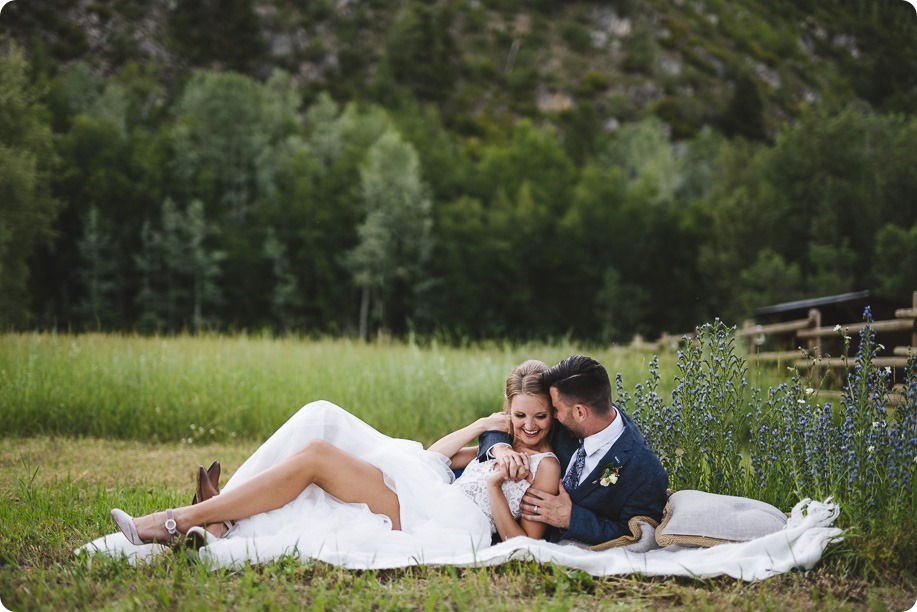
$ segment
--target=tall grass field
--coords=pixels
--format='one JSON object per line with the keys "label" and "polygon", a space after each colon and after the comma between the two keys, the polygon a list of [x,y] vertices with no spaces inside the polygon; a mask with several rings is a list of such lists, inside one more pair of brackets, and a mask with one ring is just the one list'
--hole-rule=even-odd
{"label": "tall grass field", "polygon": [[[657,356],[625,348],[587,349],[570,344],[536,345],[489,344],[457,347],[378,340],[372,343],[251,336],[169,336],[21,334],[0,336],[0,601],[7,609],[158,608],[181,609],[219,608],[496,609],[531,607],[538,609],[707,607],[747,608],[909,609],[917,599],[914,474],[917,470],[917,379],[911,366],[903,386],[904,402],[886,406],[889,374],[869,365],[869,338],[861,363],[840,400],[820,401],[814,383],[791,373],[748,371],[729,330],[718,323],[704,328],[697,344]],[[315,399],[333,400],[386,434],[428,442],[501,406],[503,379],[514,365],[530,357],[552,363],[574,352],[595,356],[617,379],[616,400],[636,419],[667,466],[675,489],[695,488],[762,499],[788,511],[799,498],[834,496],[843,508],[838,525],[846,530],[844,542],[830,546],[818,568],[750,584],[730,580],[650,579],[638,576],[597,578],[558,566],[519,562],[488,569],[424,568],[355,573],[319,563],[284,561],[239,572],[205,570],[188,554],[175,554],[138,569],[118,560],[73,556],[73,548],[114,529],[107,511],[116,505],[140,513],[190,502],[194,467],[219,458],[226,478],[259,444],[302,405]]]}

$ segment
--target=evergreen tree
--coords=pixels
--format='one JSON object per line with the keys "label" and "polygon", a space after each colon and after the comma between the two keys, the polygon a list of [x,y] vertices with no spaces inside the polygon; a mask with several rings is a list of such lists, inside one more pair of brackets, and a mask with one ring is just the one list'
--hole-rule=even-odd
{"label": "evergreen tree", "polygon": [[805,287],[799,265],[794,262],[787,263],[781,255],[768,248],[765,248],[758,252],[757,257],[753,264],[741,271],[738,280],[735,284],[734,290],[741,307],[741,312],[748,316],[754,308],[799,299],[803,297]]}
{"label": "evergreen tree", "polygon": [[[33,290],[33,298],[47,325],[51,319],[77,327],[86,324],[96,326],[100,322],[86,310],[86,285],[76,271],[85,260],[79,240],[86,238],[87,222],[94,208],[100,228],[106,226],[105,233],[111,233],[110,240],[122,244],[136,244],[136,227],[132,223],[146,212],[147,199],[138,195],[133,181],[137,169],[132,160],[131,141],[118,124],[123,124],[123,117],[91,117],[85,113],[71,118],[69,131],[55,140],[62,168],[53,181],[55,190],[67,204],[58,217],[55,226],[59,234],[52,247],[40,250],[32,263],[34,271],[45,281]],[[104,325],[123,324],[125,300],[131,291],[122,278],[111,297],[118,309],[107,313]]]}
{"label": "evergreen tree", "polygon": [[172,200],[168,199],[162,204],[161,229],[154,229],[149,222],[145,223],[141,235],[141,249],[134,259],[142,278],[141,289],[137,297],[140,314],[139,325],[144,329],[168,330],[175,331],[188,326],[199,332],[208,321],[205,317],[205,307],[221,303],[222,295],[215,281],[221,273],[219,263],[224,257],[223,253],[206,246],[207,238],[216,233],[204,216],[203,203],[194,200],[183,213]]}
{"label": "evergreen tree", "polygon": [[496,259],[492,254],[496,246],[484,206],[480,200],[465,197],[460,198],[434,208],[435,220],[433,231],[433,254],[430,260],[430,274],[425,293],[425,315],[437,324],[436,331],[453,333],[460,338],[473,338],[495,335],[494,321],[486,315],[493,299],[490,281]]}
{"label": "evergreen tree", "polygon": [[876,234],[876,251],[873,276],[876,280],[876,290],[885,295],[907,300],[917,288],[917,224],[912,225],[909,230],[888,222]]}
{"label": "evergreen tree", "polygon": [[271,296],[271,312],[278,326],[284,331],[288,331],[297,327],[302,323],[301,313],[303,302],[298,286],[296,276],[292,273],[286,247],[278,238],[273,228],[269,227],[262,252],[271,264],[273,276],[273,288]]}
{"label": "evergreen tree", "polygon": [[[174,328],[177,308],[176,303],[179,297],[174,275],[167,265],[167,256],[162,233],[154,229],[150,221],[145,221],[142,228],[140,250],[133,256],[141,281],[140,288],[136,297],[138,312],[138,326],[142,331],[162,331]],[[163,207],[163,218],[175,208],[169,199]]]}
{"label": "evergreen tree", "polygon": [[0,99],[0,327],[23,325],[28,319],[28,285],[29,275],[28,260],[38,245],[51,239],[53,223],[59,208],[59,202],[50,194],[51,172],[55,162],[50,128],[46,121],[46,110],[37,102],[38,96],[28,81],[29,65],[21,49],[12,43],[6,52],[0,56],[0,81],[2,88]]}
{"label": "evergreen tree", "polygon": [[114,321],[115,309],[114,294],[118,286],[117,275],[119,267],[116,249],[111,237],[101,224],[98,208],[93,206],[84,218],[84,234],[77,244],[83,265],[78,270],[78,277],[83,289],[83,297],[77,307],[85,326],[99,330],[107,328]]}
{"label": "evergreen tree", "polygon": [[258,17],[252,0],[199,0],[191,2],[174,2],[168,17],[168,25],[173,43],[193,65],[247,72],[255,67],[264,54],[265,48]]}
{"label": "evergreen tree", "polygon": [[649,304],[650,294],[644,287],[623,281],[620,273],[613,267],[609,267],[604,273],[601,285],[595,300],[600,327],[597,334],[605,342],[629,342],[646,324],[644,312]]}
{"label": "evergreen tree", "polygon": [[419,99],[435,101],[449,97],[458,69],[457,59],[460,55],[452,33],[452,10],[449,4],[433,4],[421,2],[412,2],[397,15],[386,49],[386,55],[389,67],[395,80],[411,89]]}
{"label": "evergreen tree", "polygon": [[750,140],[764,141],[767,137],[764,119],[764,101],[754,76],[746,72],[742,72],[736,79],[732,96],[726,110],[721,119],[721,125],[724,132],[731,137],[741,136]]}
{"label": "evergreen tree", "polygon": [[219,262],[225,258],[224,252],[211,249],[205,243],[210,236],[217,233],[216,228],[206,221],[203,203],[199,200],[195,200],[190,203],[184,216],[185,226],[182,233],[187,241],[187,263],[175,260],[175,267],[179,270],[186,269],[192,280],[192,322],[194,331],[198,333],[208,321],[204,315],[205,305],[216,305],[222,301],[222,295],[216,281],[221,272]]}

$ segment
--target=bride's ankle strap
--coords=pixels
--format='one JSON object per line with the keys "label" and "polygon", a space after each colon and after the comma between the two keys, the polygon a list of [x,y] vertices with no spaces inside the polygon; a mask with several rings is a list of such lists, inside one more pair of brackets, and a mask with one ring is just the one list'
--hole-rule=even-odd
{"label": "bride's ankle strap", "polygon": [[177,528],[177,524],[174,518],[174,512],[171,508],[166,511],[167,518],[164,525],[170,536],[175,536],[178,532]]}

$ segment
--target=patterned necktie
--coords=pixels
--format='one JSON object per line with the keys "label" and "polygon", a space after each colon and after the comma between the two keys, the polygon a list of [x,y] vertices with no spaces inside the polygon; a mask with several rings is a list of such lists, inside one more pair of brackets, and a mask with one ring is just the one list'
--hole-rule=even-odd
{"label": "patterned necktie", "polygon": [[573,466],[566,474],[563,481],[564,488],[569,492],[576,488],[579,484],[580,477],[585,463],[586,453],[584,447],[584,442],[582,439],[579,444],[579,448],[573,460]]}

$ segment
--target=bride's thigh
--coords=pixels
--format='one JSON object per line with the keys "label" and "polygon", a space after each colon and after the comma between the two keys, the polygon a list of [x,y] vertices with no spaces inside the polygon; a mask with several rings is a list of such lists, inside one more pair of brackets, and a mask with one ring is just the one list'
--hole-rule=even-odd
{"label": "bride's thigh", "polygon": [[349,503],[365,503],[374,513],[386,515],[391,519],[394,529],[400,529],[400,508],[398,498],[395,492],[385,484],[384,475],[380,469],[361,459],[323,440],[315,440],[306,444],[298,454],[311,473],[311,481],[339,500]]}

